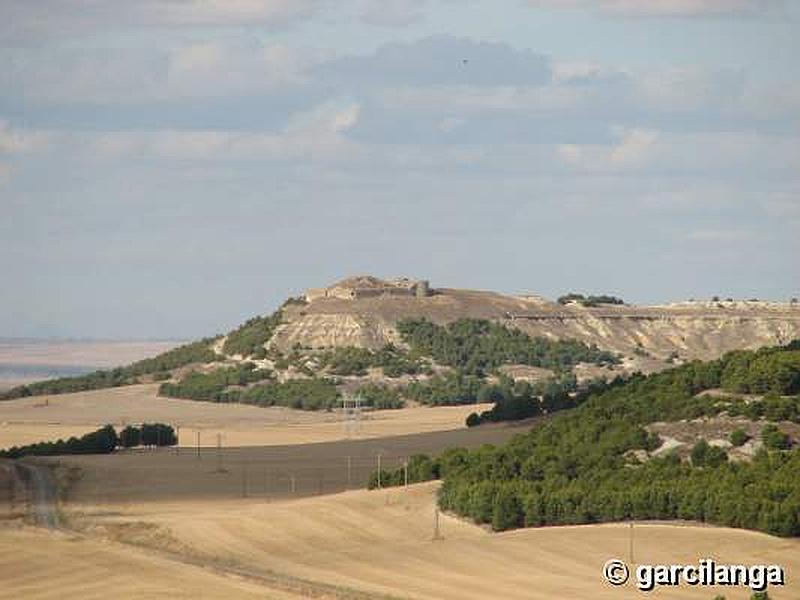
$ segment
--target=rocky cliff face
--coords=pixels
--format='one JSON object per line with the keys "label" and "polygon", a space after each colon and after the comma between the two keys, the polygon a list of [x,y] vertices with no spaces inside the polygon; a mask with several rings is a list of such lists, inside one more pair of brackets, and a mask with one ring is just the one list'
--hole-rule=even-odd
{"label": "rocky cliff face", "polygon": [[400,339],[394,324],[402,318],[425,317],[440,324],[466,317],[491,319],[522,330],[532,335],[554,338],[573,338],[629,356],[648,356],[663,360],[676,353],[681,359],[713,359],[730,350],[783,344],[800,337],[800,306],[787,304],[747,303],[688,303],[677,305],[645,307],[623,306],[605,306],[590,308],[575,306],[564,307],[535,297],[519,297],[468,290],[440,289],[432,296],[425,298],[381,297],[350,300],[325,298],[285,309],[286,324],[279,327],[271,343],[281,350],[289,350],[296,344],[313,348],[351,346],[377,348],[389,342],[398,343]]}

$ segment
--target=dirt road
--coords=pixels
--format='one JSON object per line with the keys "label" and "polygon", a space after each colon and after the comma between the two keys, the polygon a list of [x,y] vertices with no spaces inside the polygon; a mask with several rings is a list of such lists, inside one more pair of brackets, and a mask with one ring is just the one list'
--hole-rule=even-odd
{"label": "dirt road", "polygon": [[28,489],[29,507],[30,515],[35,525],[51,529],[58,527],[58,516],[56,508],[57,491],[55,481],[51,471],[49,467],[21,461],[16,463],[17,473]]}

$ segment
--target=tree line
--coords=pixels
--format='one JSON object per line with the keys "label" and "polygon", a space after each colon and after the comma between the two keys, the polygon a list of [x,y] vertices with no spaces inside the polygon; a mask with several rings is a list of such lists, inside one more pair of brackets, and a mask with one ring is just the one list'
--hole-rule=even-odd
{"label": "tree line", "polygon": [[159,394],[163,396],[186,399],[221,402],[231,402],[229,390],[230,386],[245,386],[251,383],[271,378],[271,372],[263,369],[256,369],[256,365],[251,362],[245,362],[236,366],[218,368],[205,372],[192,371],[188,373],[177,382],[166,382],[161,384],[159,388]]}
{"label": "tree line", "polygon": [[178,347],[154,357],[135,362],[130,365],[107,370],[100,370],[80,376],[52,379],[18,386],[0,395],[0,400],[49,394],[60,394],[116,387],[138,383],[143,375],[153,375],[155,380],[169,377],[169,370],[195,363],[208,363],[216,361],[219,357],[209,348],[216,338],[205,338],[205,339]]}
{"label": "tree line", "polygon": [[556,299],[558,304],[565,305],[574,302],[586,307],[594,307],[603,304],[620,305],[624,305],[624,301],[620,298],[609,295],[592,295],[586,296],[579,293],[569,293]]}
{"label": "tree line", "polygon": [[478,402],[494,402],[494,406],[489,410],[478,413],[471,413],[466,419],[466,426],[471,427],[490,422],[515,421],[553,413],[578,406],[594,393],[622,384],[624,380],[618,376],[609,382],[602,380],[594,380],[586,383],[579,387],[574,374],[541,382],[531,383],[524,381],[515,381],[509,377],[501,377],[497,384],[485,385],[478,393]]}
{"label": "tree line", "polygon": [[174,430],[170,425],[158,423],[136,426],[127,426],[118,435],[113,425],[106,425],[94,431],[79,437],[72,436],[66,440],[60,439],[56,441],[40,442],[32,444],[12,447],[6,450],[0,450],[0,457],[14,459],[30,456],[46,456],[88,454],[110,454],[118,447],[130,447],[142,445],[157,446],[171,446],[177,444],[178,440]]}

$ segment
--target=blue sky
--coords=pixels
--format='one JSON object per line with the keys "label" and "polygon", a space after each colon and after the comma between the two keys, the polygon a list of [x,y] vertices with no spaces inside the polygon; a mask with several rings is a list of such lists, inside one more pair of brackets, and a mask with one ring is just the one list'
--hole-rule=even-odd
{"label": "blue sky", "polygon": [[525,0],[487,2],[444,0],[147,0],[125,4],[103,0],[6,0],[0,6],[0,264],[5,284],[0,301],[0,336],[188,338],[222,331],[254,314],[269,312],[287,296],[353,273],[428,277],[435,284],[556,295],[569,291],[615,293],[640,304],[714,295],[784,299],[800,294],[800,9],[795,2],[772,0]]}

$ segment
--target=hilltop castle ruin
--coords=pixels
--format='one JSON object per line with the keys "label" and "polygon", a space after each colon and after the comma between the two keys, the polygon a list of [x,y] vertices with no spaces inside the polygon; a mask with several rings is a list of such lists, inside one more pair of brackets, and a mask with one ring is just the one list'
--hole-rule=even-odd
{"label": "hilltop castle ruin", "polygon": [[329,287],[323,288],[311,288],[306,291],[305,297],[308,302],[320,299],[333,298],[351,300],[374,297],[387,296],[398,296],[423,298],[432,295],[428,280],[414,280],[407,278],[398,278],[390,280],[384,280],[371,276],[357,276],[345,279]]}

